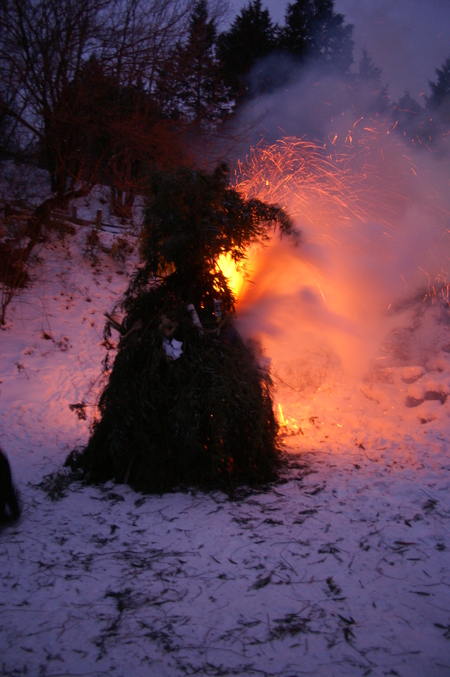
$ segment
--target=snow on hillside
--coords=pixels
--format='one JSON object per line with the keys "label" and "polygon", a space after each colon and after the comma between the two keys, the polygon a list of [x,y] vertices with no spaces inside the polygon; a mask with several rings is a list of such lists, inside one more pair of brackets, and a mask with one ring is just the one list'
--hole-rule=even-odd
{"label": "snow on hillside", "polygon": [[[62,241],[55,237],[42,247],[33,285],[13,301],[7,326],[0,332],[0,410],[1,444],[10,460],[23,509],[21,520],[0,531],[0,675],[86,675],[174,677],[178,675],[377,676],[434,677],[450,675],[450,535],[449,531],[450,327],[447,308],[436,306],[429,311],[434,318],[436,354],[432,361],[388,369],[357,387],[338,383],[300,398],[289,386],[278,386],[286,418],[293,417],[303,433],[282,438],[291,464],[283,481],[264,492],[245,492],[232,500],[219,492],[170,493],[162,496],[141,496],[122,484],[93,487],[61,483],[59,495],[49,495],[49,475],[60,470],[69,450],[86,442],[96,399],[102,385],[104,311],[110,311],[127,285],[136,257],[123,264],[100,251],[86,251],[86,227]],[[69,405],[86,402],[87,420],[80,420]],[[101,233],[105,248],[118,241],[116,235]]]}

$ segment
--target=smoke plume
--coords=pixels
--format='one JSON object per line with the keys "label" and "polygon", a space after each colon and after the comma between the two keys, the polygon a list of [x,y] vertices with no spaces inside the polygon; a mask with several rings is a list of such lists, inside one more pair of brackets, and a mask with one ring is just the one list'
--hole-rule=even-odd
{"label": "smoke plume", "polygon": [[376,110],[376,94],[370,86],[356,89],[348,79],[335,77],[311,66],[307,72],[294,67],[286,79],[286,58],[274,58],[262,66],[273,74],[279,66],[283,71],[284,85],[253,102],[239,122],[251,129],[247,148],[240,149],[236,184],[248,195],[280,204],[291,214],[302,233],[303,243],[297,250],[287,241],[274,240],[269,247],[250,255],[250,279],[240,295],[237,310],[241,331],[247,336],[260,339],[269,357],[277,364],[308,360],[340,364],[348,376],[361,377],[373,364],[392,365],[394,357],[386,351],[387,336],[417,325],[426,305],[448,306],[449,254],[449,155],[444,142],[417,149],[395,130],[389,100]]}

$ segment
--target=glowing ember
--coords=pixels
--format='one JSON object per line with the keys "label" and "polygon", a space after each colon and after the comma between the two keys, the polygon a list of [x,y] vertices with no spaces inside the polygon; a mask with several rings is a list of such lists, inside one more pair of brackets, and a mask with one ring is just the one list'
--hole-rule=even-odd
{"label": "glowing ember", "polygon": [[344,205],[343,199],[344,187],[342,168],[325,155],[324,149],[311,142],[293,137],[286,137],[271,145],[261,145],[252,150],[245,163],[239,163],[236,174],[237,188],[248,197],[255,197],[287,207],[293,217],[309,218],[309,209],[314,198],[328,202],[338,196],[337,204],[339,208]]}
{"label": "glowing ember", "polygon": [[297,424],[294,418],[285,417],[283,413],[282,406],[279,402],[278,409],[278,420],[280,431],[280,435],[284,436],[288,436],[300,434],[304,434],[302,430]]}

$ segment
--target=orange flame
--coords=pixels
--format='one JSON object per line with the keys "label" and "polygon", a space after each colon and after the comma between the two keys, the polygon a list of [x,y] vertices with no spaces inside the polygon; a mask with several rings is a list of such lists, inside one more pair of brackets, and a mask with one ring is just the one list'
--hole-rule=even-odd
{"label": "orange flame", "polygon": [[220,255],[217,263],[218,267],[226,278],[227,278],[228,284],[232,292],[236,299],[238,298],[244,284],[245,283],[247,268],[242,265],[238,268],[230,253]]}

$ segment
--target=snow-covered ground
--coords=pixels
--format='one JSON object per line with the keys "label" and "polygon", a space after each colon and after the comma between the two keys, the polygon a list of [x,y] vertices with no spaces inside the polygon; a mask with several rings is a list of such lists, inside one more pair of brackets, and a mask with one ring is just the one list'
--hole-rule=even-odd
{"label": "snow-covered ground", "polygon": [[[302,432],[282,438],[291,463],[283,481],[265,492],[247,492],[232,500],[220,493],[188,492],[145,497],[113,483],[98,487],[61,484],[60,496],[50,497],[48,476],[60,470],[68,452],[88,439],[90,418],[102,381],[104,311],[110,311],[129,281],[133,256],[126,265],[100,252],[96,261],[85,253],[86,227],[62,241],[55,237],[42,248],[33,285],[13,301],[7,326],[0,333],[0,410],[1,444],[10,460],[23,511],[20,521],[0,531],[0,675],[86,675],[174,677],[178,675],[377,676],[434,677],[450,675],[450,461],[448,449],[450,423],[450,311],[438,303],[427,311],[435,325],[434,358],[385,368],[358,385],[322,380],[321,389],[295,393],[288,371],[278,373],[289,386],[277,381],[285,419],[293,419]],[[80,420],[69,405],[86,401],[88,420]],[[104,244],[112,245],[115,236],[103,233]]]}

